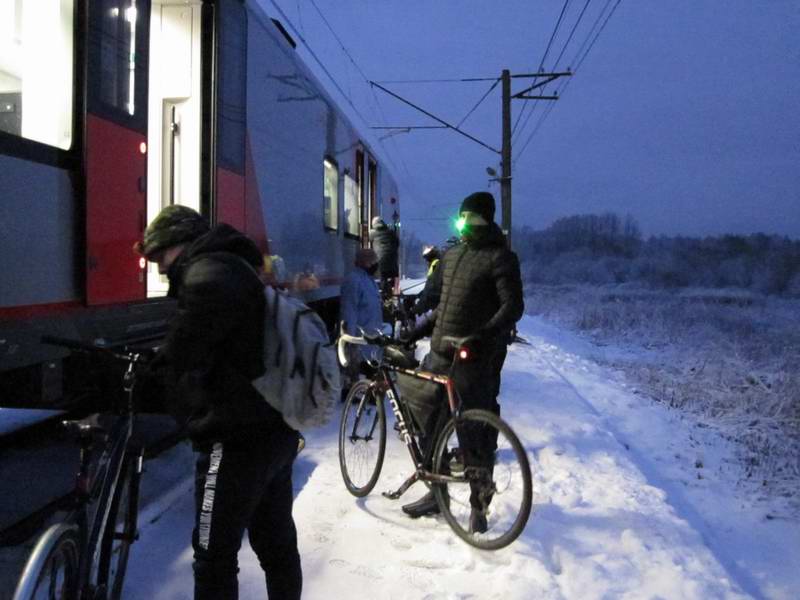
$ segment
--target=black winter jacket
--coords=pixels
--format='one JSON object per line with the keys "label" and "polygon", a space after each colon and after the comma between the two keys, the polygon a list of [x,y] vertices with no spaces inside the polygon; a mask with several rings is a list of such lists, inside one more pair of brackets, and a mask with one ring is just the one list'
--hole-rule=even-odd
{"label": "black winter jacket", "polygon": [[442,291],[438,306],[432,316],[433,327],[431,350],[446,356],[452,356],[452,349],[442,342],[442,336],[462,337],[478,334],[487,345],[508,344],[511,330],[523,314],[524,308],[520,270],[517,255],[506,247],[505,238],[497,225],[492,222],[480,238],[461,243],[447,251],[439,268],[442,272]]}
{"label": "black winter jacket", "polygon": [[265,305],[263,285],[252,267],[262,263],[261,254],[253,242],[230,226],[220,224],[188,246],[169,268],[169,295],[178,299],[178,312],[171,322],[166,340],[154,362],[154,368],[165,385],[163,396],[167,408],[187,430],[192,440],[200,445],[219,441],[244,442],[272,427],[286,427],[279,413],[270,407],[249,382],[263,374],[263,328]]}
{"label": "black winter jacket", "polygon": [[386,278],[395,277],[399,276],[398,255],[399,241],[396,232],[383,223],[374,228],[370,229],[369,238],[378,257],[379,271],[381,277]]}

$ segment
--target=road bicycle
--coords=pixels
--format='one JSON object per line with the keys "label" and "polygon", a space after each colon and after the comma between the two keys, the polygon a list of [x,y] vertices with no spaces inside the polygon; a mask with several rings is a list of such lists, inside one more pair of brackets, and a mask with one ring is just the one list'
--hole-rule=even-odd
{"label": "road bicycle", "polygon": [[[530,516],[532,501],[531,471],[525,450],[510,426],[492,412],[478,409],[463,410],[451,373],[456,361],[472,359],[467,339],[445,338],[455,349],[450,374],[439,374],[419,369],[417,361],[394,340],[385,334],[366,334],[359,336],[341,334],[338,344],[339,359],[345,367],[348,361],[346,344],[375,345],[383,348],[379,358],[368,361],[372,375],[355,383],[345,399],[339,433],[339,462],[344,483],[350,493],[357,497],[363,497],[370,493],[378,481],[385,457],[387,434],[386,412],[384,399],[388,400],[396,421],[395,428],[408,451],[415,471],[394,492],[384,492],[384,497],[398,499],[416,482],[421,481],[433,491],[441,513],[459,538],[480,549],[495,550],[509,545],[521,534]],[[433,444],[422,443],[424,427],[415,417],[408,399],[402,398],[396,379],[403,376],[431,383],[444,389],[448,411],[443,411],[448,420],[435,436]],[[496,449],[487,459],[486,452],[475,451],[475,439],[490,440],[497,437]],[[485,531],[473,530],[469,520],[475,508],[486,518]],[[422,449],[427,446],[428,456]]]}
{"label": "road bicycle", "polygon": [[62,502],[56,514],[60,517],[39,535],[28,557],[12,600],[118,600],[121,596],[130,548],[137,536],[138,495],[143,459],[143,449],[133,447],[130,442],[135,419],[134,394],[137,367],[144,361],[145,354],[127,348],[120,352],[78,341],[46,336],[41,341],[100,358],[122,361],[126,366],[123,378],[124,404],[111,412],[78,420],[63,421],[62,426],[80,444],[80,464],[73,491]]}

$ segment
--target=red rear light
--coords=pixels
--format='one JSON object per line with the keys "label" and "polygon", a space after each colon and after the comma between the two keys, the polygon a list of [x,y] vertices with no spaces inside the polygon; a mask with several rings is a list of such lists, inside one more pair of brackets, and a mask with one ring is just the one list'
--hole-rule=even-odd
{"label": "red rear light", "polygon": [[470,358],[470,354],[469,350],[465,347],[463,347],[459,349],[458,354],[460,360],[464,361],[469,359]]}
{"label": "red rear light", "polygon": [[139,265],[140,269],[144,270],[146,268],[147,264],[147,262],[145,258],[144,257],[140,257],[139,261]]}
{"label": "red rear light", "polygon": [[146,154],[147,150],[147,145],[145,142],[141,142],[139,148],[141,154]]}

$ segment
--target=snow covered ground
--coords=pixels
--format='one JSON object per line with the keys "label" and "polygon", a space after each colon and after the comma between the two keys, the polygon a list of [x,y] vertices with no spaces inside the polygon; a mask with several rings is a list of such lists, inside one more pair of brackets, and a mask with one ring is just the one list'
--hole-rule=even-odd
{"label": "snow covered ground", "polygon": [[[420,483],[397,502],[382,497],[379,492],[395,488],[410,472],[410,462],[400,441],[391,436],[385,465],[376,490],[364,500],[349,496],[341,481],[337,456],[337,423],[306,434],[307,445],[295,466],[295,513],[304,572],[304,598],[406,599],[657,598],[797,598],[800,590],[800,524],[763,500],[753,501],[736,483],[740,474],[730,471],[732,449],[714,433],[634,392],[622,375],[590,360],[598,350],[579,338],[540,319],[526,316],[520,323],[520,333],[531,345],[512,345],[504,371],[501,398],[503,417],[512,424],[528,451],[534,475],[534,512],[523,535],[510,547],[496,552],[478,551],[459,541],[440,517],[409,520],[399,507],[424,493]],[[192,598],[190,531],[192,518],[191,478],[173,478],[163,472],[190,471],[188,454],[180,451],[150,465],[144,494],[156,496],[142,512],[141,539],[133,548],[124,597],[135,600]],[[264,598],[264,583],[256,559],[246,544],[239,556],[241,599]]]}

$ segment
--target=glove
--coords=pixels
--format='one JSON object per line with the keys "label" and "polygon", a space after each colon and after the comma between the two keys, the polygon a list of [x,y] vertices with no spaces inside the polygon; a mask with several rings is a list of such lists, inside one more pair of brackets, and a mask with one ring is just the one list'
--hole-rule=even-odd
{"label": "glove", "polygon": [[410,328],[408,329],[402,329],[399,334],[399,340],[403,346],[410,348],[414,347],[415,343],[425,335],[421,335],[416,328]]}

